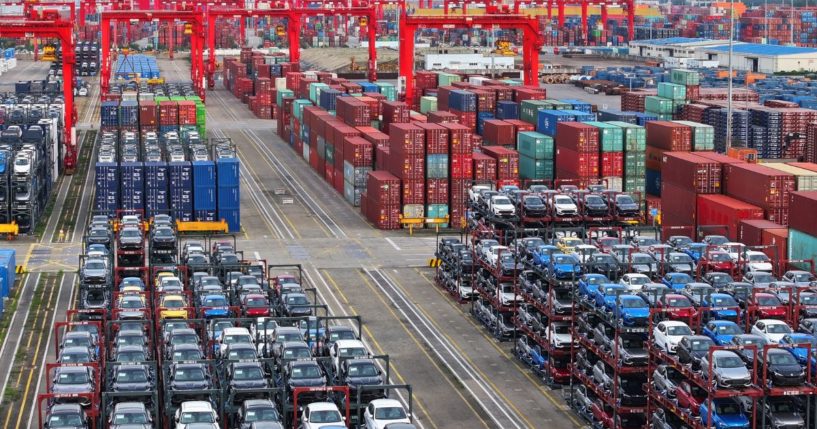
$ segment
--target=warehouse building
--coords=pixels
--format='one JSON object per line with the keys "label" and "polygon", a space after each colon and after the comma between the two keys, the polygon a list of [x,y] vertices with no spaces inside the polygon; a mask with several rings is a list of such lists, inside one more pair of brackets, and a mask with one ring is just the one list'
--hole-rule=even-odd
{"label": "warehouse building", "polygon": [[[817,48],[812,48],[774,45],[743,43],[733,44],[733,69],[764,73],[772,73],[798,71],[817,71]],[[702,49],[708,59],[717,60],[723,68],[728,66],[729,54],[729,45],[723,45],[717,46],[712,46]]]}
{"label": "warehouse building", "polygon": [[672,37],[673,38],[638,40],[629,42],[629,54],[633,56],[656,58],[687,58],[704,60],[708,58],[700,48],[722,45],[723,41],[700,38]]}

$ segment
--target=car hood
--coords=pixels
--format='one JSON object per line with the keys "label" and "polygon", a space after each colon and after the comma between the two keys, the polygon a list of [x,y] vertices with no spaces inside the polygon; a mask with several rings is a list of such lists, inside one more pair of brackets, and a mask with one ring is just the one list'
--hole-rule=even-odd
{"label": "car hood", "polygon": [[305,378],[301,379],[290,379],[288,384],[292,387],[310,387],[323,386],[327,383],[324,378]]}
{"label": "car hood", "polygon": [[147,392],[153,389],[149,383],[145,382],[135,383],[125,383],[119,382],[114,384],[113,389],[114,391],[123,392],[134,392],[132,391]]}
{"label": "car hood", "polygon": [[805,370],[799,365],[775,365],[768,368],[769,373],[776,373],[780,374],[784,376],[795,376],[800,374]]}
{"label": "car hood", "polygon": [[83,272],[85,276],[102,277],[107,275],[107,270],[103,269],[84,269]]}
{"label": "car hood", "polygon": [[645,318],[649,317],[650,313],[649,308],[623,308],[622,313],[626,316],[634,318]]}
{"label": "car hood", "polygon": [[235,388],[243,389],[258,388],[264,388],[269,387],[265,379],[258,379],[254,380],[233,380],[230,385]]}
{"label": "car hood", "polygon": [[370,377],[347,377],[345,381],[351,386],[354,385],[381,385],[383,382],[381,377],[375,376]]}
{"label": "car hood", "polygon": [[52,387],[52,393],[87,393],[93,391],[93,386],[90,384],[74,384],[70,385],[60,384],[54,384]]}
{"label": "car hood", "polygon": [[573,339],[571,335],[569,334],[554,334],[553,336],[555,341],[561,343],[570,343]]}
{"label": "car hood", "polygon": [[209,388],[207,381],[173,381],[171,384],[174,389],[185,390],[201,390]]}
{"label": "car hood", "polygon": [[644,357],[648,357],[648,353],[646,349],[642,348],[622,348],[621,350],[626,354],[631,357],[638,358]]}
{"label": "car hood", "polygon": [[730,414],[728,415],[715,415],[713,420],[719,421],[723,426],[730,427],[739,428],[748,427],[749,423],[748,418],[742,414]]}
{"label": "car hood", "polygon": [[745,368],[739,368],[720,368],[717,370],[719,375],[723,378],[728,379],[746,379],[751,378],[751,373]]}
{"label": "car hood", "polygon": [[124,424],[122,425],[111,425],[110,428],[113,429],[151,429],[153,425],[147,424]]}
{"label": "car hood", "polygon": [[771,414],[771,418],[776,426],[789,426],[804,425],[804,419],[799,413],[793,412],[780,412]]}

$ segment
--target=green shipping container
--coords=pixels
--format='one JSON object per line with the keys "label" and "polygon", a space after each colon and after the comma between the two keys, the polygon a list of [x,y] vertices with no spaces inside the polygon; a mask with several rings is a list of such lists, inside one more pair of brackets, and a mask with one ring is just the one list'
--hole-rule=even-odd
{"label": "green shipping container", "polygon": [[551,103],[543,100],[526,100],[521,102],[520,107],[520,119],[536,126],[538,119],[538,111],[550,109]]}
{"label": "green shipping container", "polygon": [[621,128],[623,132],[624,151],[629,152],[633,151],[642,152],[646,150],[646,129],[641,126],[625,122],[615,121],[608,122],[608,124],[617,126]]}
{"label": "green shipping container", "polygon": [[206,127],[203,125],[197,125],[197,127],[200,137],[202,140],[206,139]]}
{"label": "green shipping container", "polygon": [[556,100],[547,100],[550,104],[551,105],[548,109],[557,110],[572,110],[572,104],[563,102]]}
{"label": "green shipping container", "polygon": [[624,176],[646,176],[646,156],[645,152],[627,152],[624,156]]}
{"label": "green shipping container", "polygon": [[288,89],[285,89],[277,91],[276,96],[276,103],[279,107],[283,107],[283,98],[288,97],[292,97],[294,96],[294,92]]}
{"label": "green shipping container", "polygon": [[[803,232],[790,228],[788,236],[788,252],[787,259],[792,260],[800,260],[817,259],[817,237],[812,236]],[[810,269],[809,267],[801,266],[800,269]]]}
{"label": "green shipping container", "polygon": [[184,96],[172,96],[168,98],[170,98],[170,101],[186,101],[186,97]]}
{"label": "green shipping container", "polygon": [[674,100],[686,100],[686,86],[672,83],[662,82],[658,84],[658,95],[662,97],[667,98]]}
{"label": "green shipping container", "polygon": [[536,160],[550,160],[554,159],[554,141],[552,137],[536,132],[526,131],[524,132],[519,132],[517,136],[517,149],[520,154]]}
{"label": "green shipping container", "polygon": [[643,198],[645,194],[646,184],[646,180],[645,176],[638,176],[634,177],[628,176],[624,178],[623,184],[623,188],[624,192],[639,192]]}
{"label": "green shipping container", "polygon": [[620,152],[624,151],[623,134],[623,129],[617,126],[608,123],[591,121],[589,122],[585,122],[585,124],[594,126],[599,128],[599,137],[601,149],[602,152]]}
{"label": "green shipping container", "polygon": [[298,119],[299,121],[303,122],[303,108],[312,105],[311,101],[302,99],[298,99],[293,101],[292,109],[294,118]]}
{"label": "green shipping container", "polygon": [[374,82],[379,88],[379,92],[385,96],[388,101],[397,101],[397,96],[396,89],[393,84],[381,82]]}
{"label": "green shipping container", "polygon": [[154,97],[153,101],[157,103],[158,105],[160,102],[169,101],[170,101],[170,98],[165,96],[154,96]]}
{"label": "green shipping container", "polygon": [[420,100],[420,113],[425,114],[429,112],[437,110],[437,97],[429,96],[423,96]]}
{"label": "green shipping container", "polygon": [[521,179],[542,180],[549,180],[553,179],[554,171],[554,165],[553,160],[537,160],[527,156],[521,155],[519,159],[519,175]]}
{"label": "green shipping container", "polygon": [[672,100],[667,98],[656,96],[646,96],[645,99],[645,110],[650,112],[661,113],[673,113],[673,104]]}
{"label": "green shipping container", "polygon": [[329,88],[328,84],[316,82],[309,84],[309,98],[315,105],[319,104],[320,94],[323,89]]}
{"label": "green shipping container", "polygon": [[694,85],[700,85],[700,74],[696,71],[684,69],[673,69],[670,74],[671,79],[672,83],[685,86]]}
{"label": "green shipping container", "polygon": [[693,136],[693,151],[703,151],[714,150],[714,138],[715,134],[713,126],[691,121],[674,121],[677,123],[685,125],[693,128],[692,138]]}
{"label": "green shipping container", "polygon": [[[443,219],[450,214],[449,213],[448,205],[444,204],[430,204],[426,206],[426,217],[430,218],[439,219]],[[440,224],[440,227],[444,228],[448,228],[448,222],[444,224]]]}
{"label": "green shipping container", "polygon": [[443,86],[448,86],[452,85],[452,83],[461,81],[461,77],[459,75],[448,73],[438,73],[438,86],[442,87]]}

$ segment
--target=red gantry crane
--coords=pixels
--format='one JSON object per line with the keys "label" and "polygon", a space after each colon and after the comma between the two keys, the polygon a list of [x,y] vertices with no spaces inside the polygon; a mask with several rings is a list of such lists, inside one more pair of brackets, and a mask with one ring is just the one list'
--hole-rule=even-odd
{"label": "red gantry crane", "polygon": [[544,42],[537,19],[532,17],[507,13],[501,14],[471,15],[426,16],[408,15],[403,4],[401,12],[399,34],[400,45],[399,58],[400,77],[405,79],[404,97],[407,102],[413,102],[414,82],[415,37],[417,29],[424,28],[449,29],[461,28],[470,29],[515,29],[523,31],[523,80],[526,85],[536,85],[538,80],[539,58],[539,52]]}
{"label": "red gantry crane", "polygon": [[62,65],[63,71],[64,123],[66,129],[64,140],[65,149],[64,166],[66,174],[72,174],[76,166],[77,157],[74,134],[74,125],[76,118],[73,89],[74,83],[74,67],[75,63],[73,23],[59,19],[58,11],[48,10],[30,10],[30,15],[26,18],[15,17],[8,19],[0,19],[0,37],[27,39],[39,37],[58,39],[63,51]]}
{"label": "red gantry crane", "polygon": [[189,26],[191,42],[191,78],[194,88],[201,99],[205,100],[204,81],[204,64],[203,60],[204,40],[204,33],[203,18],[201,13],[190,11],[157,10],[153,11],[105,11],[100,14],[101,37],[100,48],[101,52],[100,85],[102,94],[107,94],[110,88],[111,66],[110,37],[111,23],[119,21],[153,21],[174,23],[183,22]]}

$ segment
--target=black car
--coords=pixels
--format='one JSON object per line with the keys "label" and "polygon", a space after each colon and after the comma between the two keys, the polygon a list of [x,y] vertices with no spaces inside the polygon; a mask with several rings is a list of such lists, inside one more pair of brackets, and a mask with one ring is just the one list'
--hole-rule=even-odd
{"label": "black car", "polygon": [[227,373],[229,388],[233,391],[234,397],[238,396],[238,392],[243,389],[261,389],[268,388],[269,384],[267,380],[267,375],[259,362],[236,362],[229,365]]}
{"label": "black car", "polygon": [[[377,367],[372,359],[349,359],[342,361],[339,371],[336,377],[336,384],[349,386],[352,396],[356,396],[358,386],[377,386],[383,384],[382,373]],[[384,393],[382,390],[372,389],[366,389],[361,392],[362,397],[365,402],[384,397]]]}
{"label": "black car", "polygon": [[104,245],[109,248],[112,240],[111,236],[111,232],[107,228],[99,227],[92,227],[87,233],[85,237],[86,244],[100,244]]}
{"label": "black car", "polygon": [[148,367],[142,364],[135,364],[131,365],[117,365],[114,370],[111,382],[111,389],[115,392],[145,392],[148,396],[155,387],[151,373]]}
{"label": "black car", "polygon": [[282,295],[278,310],[281,316],[288,317],[299,317],[312,315],[312,305],[305,294],[301,293],[289,293]]}
{"label": "black car", "polygon": [[237,427],[240,429],[252,429],[256,427],[256,424],[265,423],[271,428],[283,429],[281,415],[279,414],[277,405],[269,399],[246,399],[238,410],[236,418],[236,424],[230,427]]}
{"label": "black car", "polygon": [[765,417],[766,421],[764,426],[770,429],[802,429],[806,427],[804,416],[797,408],[793,400],[787,397],[769,397],[762,401],[763,413]]}
{"label": "black car", "polygon": [[711,285],[717,289],[721,290],[720,289],[725,287],[729,284],[734,282],[732,276],[727,273],[721,272],[708,272],[702,277],[702,281]]}
{"label": "black car", "polygon": [[619,376],[618,379],[618,396],[621,406],[645,406],[647,403],[647,397],[643,386],[646,382],[646,374],[633,374],[635,375]]}
{"label": "black car", "polygon": [[[327,379],[321,367],[316,361],[310,360],[289,361],[281,372],[278,386],[284,386],[290,391],[297,387],[322,387],[327,385]],[[302,393],[298,400],[305,399],[303,400],[315,399],[320,400],[325,398],[325,392],[307,393]]]}
{"label": "black car", "polygon": [[143,238],[142,231],[137,227],[125,227],[119,232],[118,239],[118,245],[120,249],[139,249],[143,247]]}
{"label": "black car", "polygon": [[176,235],[173,229],[167,226],[158,226],[151,230],[151,245],[153,249],[175,249],[176,245]]}
{"label": "black car", "polygon": [[630,195],[624,194],[616,194],[613,203],[612,201],[615,214],[620,217],[638,217],[640,213],[640,207]]}
{"label": "black car", "polygon": [[603,253],[595,253],[589,257],[586,263],[588,272],[606,275],[610,280],[615,280],[623,273],[623,269],[619,263],[618,259],[609,254]]}
{"label": "black car", "polygon": [[540,196],[532,195],[527,195],[521,198],[520,207],[520,212],[523,217],[534,218],[539,218],[547,216],[548,212],[548,208]]}
{"label": "black car", "polygon": [[625,366],[637,366],[646,365],[648,361],[648,354],[643,336],[636,334],[620,334],[617,338],[619,362]]}
{"label": "black car", "polygon": [[[756,350],[758,355],[762,354],[764,347],[768,342],[765,337],[753,334],[740,334],[732,337],[731,342],[732,345],[740,346],[741,348],[735,352],[750,366],[753,364]],[[755,346],[752,348],[747,348],[747,346]]]}
{"label": "black car", "polygon": [[713,340],[709,337],[701,335],[691,335],[682,338],[677,347],[676,350],[677,355],[680,362],[686,364],[691,364],[694,369],[700,368],[701,359],[707,356],[711,347],[716,345]]}
{"label": "black car", "polygon": [[170,374],[170,389],[175,392],[172,398],[172,403],[181,403],[185,398],[184,391],[198,391],[212,388],[212,382],[210,373],[205,365],[196,363],[180,363],[171,365]]}
{"label": "black car", "polygon": [[586,194],[581,202],[584,209],[584,215],[590,217],[604,217],[609,215],[609,206],[601,196],[594,194]]}
{"label": "black car", "polygon": [[63,404],[54,404],[49,406],[44,425],[44,429],[87,429],[89,426],[89,422],[82,406],[75,403],[67,403]]}
{"label": "black car", "polygon": [[763,357],[759,359],[758,378],[763,380],[765,372],[765,380],[769,383],[776,386],[800,386],[804,384],[806,380],[805,371],[794,356],[787,350],[783,349],[768,349]]}

